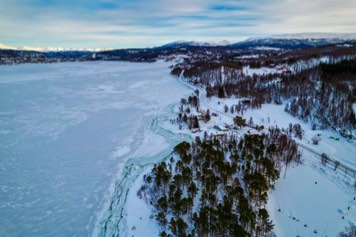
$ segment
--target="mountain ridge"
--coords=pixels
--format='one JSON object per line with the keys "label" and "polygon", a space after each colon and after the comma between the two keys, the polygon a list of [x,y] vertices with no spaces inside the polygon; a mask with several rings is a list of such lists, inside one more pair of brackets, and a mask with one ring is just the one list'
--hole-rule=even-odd
{"label": "mountain ridge", "polygon": [[[330,44],[341,43],[350,40],[356,40],[356,33],[321,33],[315,32],[313,33],[303,33],[281,34],[274,34],[269,36],[255,37],[251,37],[241,41],[233,42],[227,40],[215,41],[204,41],[182,40],[172,42],[158,46],[150,47],[145,47],[150,49],[161,48],[165,48],[189,46],[198,47],[241,47],[245,48],[249,44],[254,43],[256,47],[263,46],[269,46],[278,41],[277,45],[289,42],[289,46],[294,40],[294,46],[299,47],[318,46],[326,44]],[[122,50],[119,48],[73,48],[51,47],[36,47],[26,46],[16,47],[0,43],[0,49],[26,51],[49,52],[64,52],[69,51],[92,52],[97,52],[115,50]]]}

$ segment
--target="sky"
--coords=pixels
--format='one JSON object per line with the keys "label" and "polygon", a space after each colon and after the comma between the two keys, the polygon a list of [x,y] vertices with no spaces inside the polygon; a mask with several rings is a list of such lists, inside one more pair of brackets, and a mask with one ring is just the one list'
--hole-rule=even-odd
{"label": "sky", "polygon": [[208,0],[0,0],[0,43],[17,47],[26,45],[36,47],[91,48],[113,48],[150,47],[181,40],[210,41],[218,41],[227,40],[233,42],[240,41],[250,37],[261,37],[273,34],[310,32],[351,33],[356,32],[356,0]]}

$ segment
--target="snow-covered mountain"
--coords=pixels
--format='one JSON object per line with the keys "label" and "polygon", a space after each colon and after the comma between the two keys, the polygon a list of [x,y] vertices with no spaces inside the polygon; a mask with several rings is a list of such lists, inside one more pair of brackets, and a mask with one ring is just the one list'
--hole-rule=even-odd
{"label": "snow-covered mountain", "polygon": [[[292,49],[314,47],[329,44],[334,44],[352,40],[356,40],[356,33],[296,33],[294,34],[277,34],[264,37],[252,37],[242,41],[234,43],[226,40],[218,41],[197,41],[181,40],[165,44],[161,46],[153,47],[153,49],[166,48],[196,47],[214,47],[223,46],[238,48],[247,49],[245,48],[259,50],[264,47],[266,47],[274,50],[279,49]],[[73,48],[51,47],[35,47],[27,46],[15,47],[3,44],[0,43],[0,49],[5,49],[29,51],[50,52],[78,51],[95,52],[113,50],[110,48]]]}
{"label": "snow-covered mountain", "polygon": [[273,35],[265,37],[256,37],[250,38],[244,41],[233,44],[232,46],[236,48],[249,49],[257,49],[261,47],[266,47],[284,49],[297,49],[314,47],[326,45],[331,44],[337,44],[342,43],[347,41],[356,40],[356,33],[346,33],[342,34],[328,33],[299,33],[297,34],[283,34]]}
{"label": "snow-covered mountain", "polygon": [[16,48],[14,47],[3,44],[0,43],[0,49],[7,49],[16,50]]}
{"label": "snow-covered mountain", "polygon": [[228,40],[216,41],[187,41],[181,40],[183,41],[177,41],[162,45],[163,46],[159,46],[163,48],[177,47],[188,46],[207,47],[226,46],[231,45],[231,42],[227,41]]}
{"label": "snow-covered mountain", "polygon": [[244,41],[234,44],[234,46],[266,46],[273,47],[290,48],[294,49],[295,48],[303,48],[319,46],[329,44],[335,44],[345,42],[345,41],[356,40],[356,33],[296,33],[294,34],[277,34],[269,36],[263,37],[251,37]]}
{"label": "snow-covered mountain", "polygon": [[269,37],[268,38],[290,39],[331,39],[350,40],[355,40],[356,38],[356,33],[296,33],[294,34],[278,34],[272,35]]}
{"label": "snow-covered mountain", "polygon": [[330,44],[334,44],[341,43],[352,40],[356,40],[356,33],[344,33],[340,34],[336,33],[298,33],[296,34],[279,34],[263,37],[255,37],[249,38],[243,41],[232,43],[226,40],[214,42],[204,41],[177,41],[163,45],[157,48],[171,48],[194,47],[209,47],[226,46],[236,48],[246,49],[267,50],[297,49],[302,48],[306,48],[320,46]]}
{"label": "snow-covered mountain", "polygon": [[15,47],[3,44],[0,43],[0,49],[18,50],[25,51],[29,51],[48,52],[60,52],[73,51],[92,52],[97,52],[102,51],[111,50],[111,48],[72,48],[52,47],[37,47],[27,46]]}

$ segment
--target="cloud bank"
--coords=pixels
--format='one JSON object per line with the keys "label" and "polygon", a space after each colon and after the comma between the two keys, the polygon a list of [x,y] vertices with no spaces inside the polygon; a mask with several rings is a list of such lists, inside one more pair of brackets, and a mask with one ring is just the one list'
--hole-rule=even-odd
{"label": "cloud bank", "polygon": [[342,0],[338,1],[330,0],[278,0],[235,1],[207,0],[181,0],[177,1],[165,0],[0,0],[0,43],[17,46],[28,45],[46,47],[90,47],[113,48],[144,47],[158,45],[177,40],[222,41],[220,40],[238,41],[250,37],[255,37],[281,33],[316,32],[329,32],[334,33],[355,32],[356,26],[356,0]]}

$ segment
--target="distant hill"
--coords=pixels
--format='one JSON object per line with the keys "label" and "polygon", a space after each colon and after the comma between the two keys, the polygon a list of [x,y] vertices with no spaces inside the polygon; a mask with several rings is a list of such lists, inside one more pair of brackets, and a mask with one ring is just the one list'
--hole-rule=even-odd
{"label": "distant hill", "polygon": [[166,44],[161,46],[148,48],[126,49],[83,49],[42,48],[22,47],[16,48],[8,45],[0,44],[0,64],[34,63],[43,62],[76,61],[105,60],[113,60],[143,62],[153,62],[158,59],[180,54],[190,55],[193,53],[202,55],[202,57],[206,57],[208,51],[210,55],[244,54],[248,51],[251,55],[255,52],[278,51],[305,49],[337,44],[352,45],[356,45],[356,34],[350,33],[344,34],[312,33],[294,34],[273,35],[268,37],[250,38],[241,42],[231,43],[227,41],[215,42],[189,41],[178,41]]}

